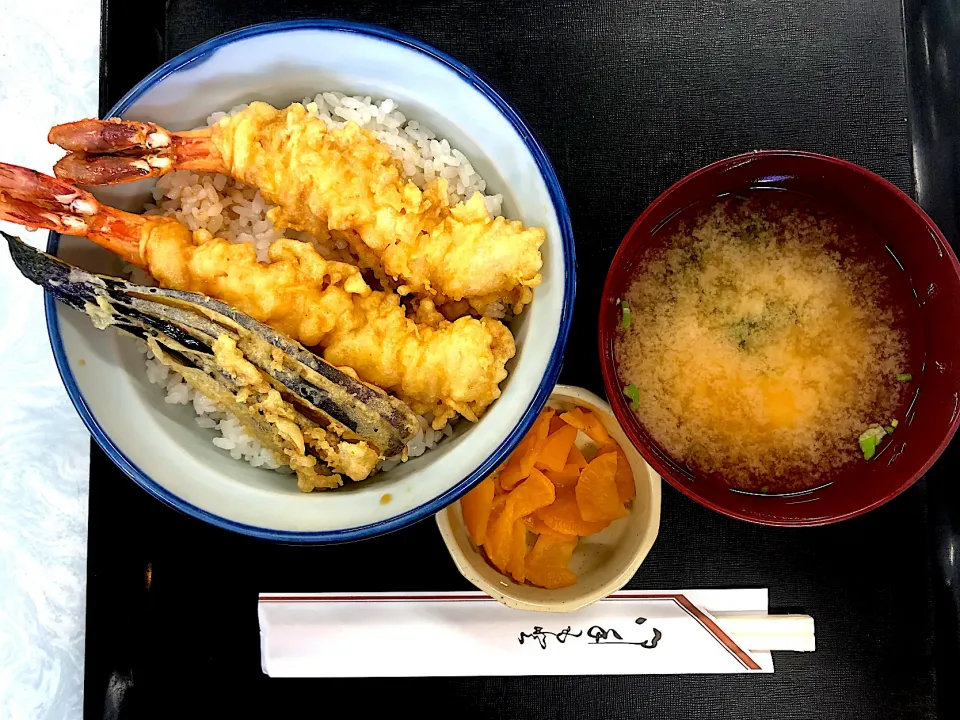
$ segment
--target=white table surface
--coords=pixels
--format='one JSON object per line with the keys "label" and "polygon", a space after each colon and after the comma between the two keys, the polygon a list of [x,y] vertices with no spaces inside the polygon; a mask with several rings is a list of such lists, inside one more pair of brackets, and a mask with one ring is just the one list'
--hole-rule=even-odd
{"label": "white table surface", "polygon": [[[0,468],[0,719],[71,720],[82,716],[89,438],[60,381],[48,343],[40,288],[21,278],[3,247],[0,251],[0,451],[5,459]],[[96,115],[98,102],[100,0],[0,0],[0,160],[49,172],[59,153],[44,140],[51,124]],[[46,232],[29,233],[1,222],[2,229],[22,236],[40,248],[46,243]]]}

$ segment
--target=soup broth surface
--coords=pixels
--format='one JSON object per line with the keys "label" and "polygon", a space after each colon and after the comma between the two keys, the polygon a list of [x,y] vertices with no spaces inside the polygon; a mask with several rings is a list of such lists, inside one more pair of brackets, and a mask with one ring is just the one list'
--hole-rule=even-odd
{"label": "soup broth surface", "polygon": [[758,190],[724,197],[689,209],[663,229],[637,265],[638,269],[623,300],[629,310],[614,344],[618,373],[648,434],[675,460],[700,475],[715,477],[738,489],[770,493],[794,491],[823,484],[852,463],[865,462],[858,438],[868,429],[902,419],[915,384],[904,375],[920,376],[919,358],[912,352],[910,308],[917,308],[908,280],[878,235],[828,206],[786,191]]}

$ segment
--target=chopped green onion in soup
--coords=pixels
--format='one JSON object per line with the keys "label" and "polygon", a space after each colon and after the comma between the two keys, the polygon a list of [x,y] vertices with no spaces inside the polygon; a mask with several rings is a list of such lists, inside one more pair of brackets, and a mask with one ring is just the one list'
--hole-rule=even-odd
{"label": "chopped green onion in soup", "polygon": [[639,410],[639,391],[636,385],[630,384],[624,388],[624,394],[631,399],[631,405],[634,410]]}
{"label": "chopped green onion in soup", "polygon": [[880,442],[887,432],[883,427],[877,425],[866,430],[859,438],[859,444],[865,460],[870,460],[876,453],[877,448]]}
{"label": "chopped green onion in soup", "polygon": [[632,316],[629,304],[625,299],[621,304],[622,313],[621,326],[624,329],[629,329],[631,325],[632,321]]}

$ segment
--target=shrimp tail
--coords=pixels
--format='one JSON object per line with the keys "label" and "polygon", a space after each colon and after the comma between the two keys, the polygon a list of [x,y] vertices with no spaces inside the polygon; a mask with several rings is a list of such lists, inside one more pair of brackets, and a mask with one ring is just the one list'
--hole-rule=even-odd
{"label": "shrimp tail", "polygon": [[70,235],[87,237],[131,263],[142,266],[139,244],[145,218],[101,205],[92,194],[63,181],[23,167],[0,162],[0,219],[31,228],[42,228]]}
{"label": "shrimp tail", "polygon": [[57,177],[78,184],[92,186],[118,184],[162,175],[176,169],[184,169],[199,172],[223,172],[223,161],[212,139],[210,128],[184,132],[171,132],[154,123],[111,118],[107,120],[87,119],[55,126],[48,132],[48,141],[59,146],[69,152],[53,167]]}

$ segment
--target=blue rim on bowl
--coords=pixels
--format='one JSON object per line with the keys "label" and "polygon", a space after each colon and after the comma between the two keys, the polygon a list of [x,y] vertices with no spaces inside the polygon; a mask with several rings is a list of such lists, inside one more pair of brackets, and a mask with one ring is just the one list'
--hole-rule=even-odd
{"label": "blue rim on bowl", "polygon": [[[495,468],[524,436],[546,402],[558,378],[571,323],[576,284],[575,253],[570,216],[558,179],[542,147],[518,112],[482,77],[452,57],[408,35],[377,26],[337,20],[304,19],[254,25],[215,37],[166,62],[133,87],[108,113],[108,117],[119,116],[146,91],[163,79],[212,54],[222,47],[247,38],[296,30],[318,30],[355,33],[398,44],[425,55],[449,68],[462,80],[471,85],[498,109],[514,128],[532,155],[547,186],[561,231],[564,256],[564,297],[560,328],[547,370],[534,397],[517,426],[482,464],[455,486],[428,502],[393,518],[355,528],[329,531],[299,532],[266,529],[230,520],[202,509],[178,497],[151,479],[118,448],[97,423],[78,387],[68,363],[61,336],[55,300],[48,293],[44,300],[48,333],[58,370],[70,398],[91,435],[114,463],[151,495],[177,510],[221,528],[264,539],[298,543],[331,543],[363,539],[403,528],[436,513],[460,497]],[[59,234],[50,232],[46,251],[56,256],[59,244]]]}

